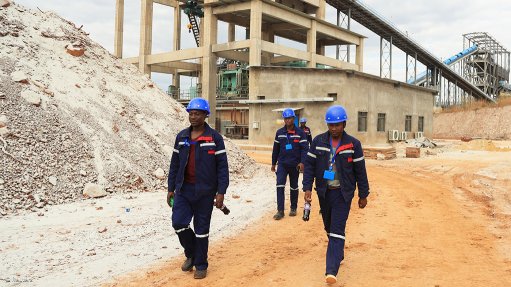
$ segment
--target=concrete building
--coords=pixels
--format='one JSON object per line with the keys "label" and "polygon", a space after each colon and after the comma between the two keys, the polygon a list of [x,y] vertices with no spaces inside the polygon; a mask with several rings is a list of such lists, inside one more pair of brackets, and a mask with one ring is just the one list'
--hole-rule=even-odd
{"label": "concrete building", "polygon": [[249,105],[249,117],[251,124],[249,132],[251,144],[271,144],[274,139],[276,129],[284,126],[281,114],[282,108],[292,107],[299,118],[306,117],[314,136],[327,130],[324,120],[324,115],[328,107],[335,104],[339,104],[345,107],[349,118],[346,128],[347,132],[358,138],[366,145],[380,145],[388,142],[389,132],[397,130],[400,138],[405,131],[408,138],[414,138],[419,131],[428,136],[432,134],[434,96],[437,91],[350,70],[272,67],[252,67],[250,73],[250,99],[243,102]]}
{"label": "concrete building", "polygon": [[[325,0],[248,0],[228,1],[222,0],[186,1],[182,3],[172,0],[141,0],[140,56],[124,60],[138,66],[140,70],[149,75],[153,72],[172,74],[173,89],[179,91],[180,75],[197,76],[199,83],[194,91],[183,98],[181,92],[175,93],[177,99],[185,103],[194,97],[200,96],[209,100],[211,107],[210,123],[226,135],[241,128],[248,131],[249,141],[254,144],[272,144],[275,129],[282,125],[278,110],[287,107],[295,107],[300,115],[309,117],[309,124],[316,133],[325,129],[322,116],[329,105],[338,103],[346,106],[351,120],[348,125],[349,130],[358,129],[354,135],[369,144],[387,143],[388,131],[392,129],[414,132],[422,129],[427,134],[431,134],[434,91],[372,76],[363,73],[363,36],[325,21]],[[174,28],[173,51],[152,55],[152,19],[154,3],[174,7]],[[219,70],[217,65],[219,59],[229,59],[248,67],[248,93],[238,97],[226,97],[219,90]],[[122,59],[123,20],[124,0],[117,0],[115,44],[114,54]],[[188,17],[198,48],[181,49],[181,10]],[[354,62],[344,61],[325,56],[325,46],[350,46]],[[228,23],[227,42],[218,44],[219,20]],[[304,49],[294,48],[275,43],[276,36],[304,44]],[[245,27],[248,31],[246,39],[235,39],[235,26]],[[285,68],[291,63],[302,63],[306,68]],[[382,132],[376,131],[379,113],[386,116],[379,115]],[[365,125],[365,131],[359,131],[358,124]]]}

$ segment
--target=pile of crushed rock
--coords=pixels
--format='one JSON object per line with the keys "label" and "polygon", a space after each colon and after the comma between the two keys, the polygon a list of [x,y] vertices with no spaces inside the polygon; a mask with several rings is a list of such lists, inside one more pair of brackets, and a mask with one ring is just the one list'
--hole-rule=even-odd
{"label": "pile of crushed rock", "polygon": [[[146,76],[140,73],[137,68],[118,59],[88,37],[87,33],[81,28],[51,12],[44,12],[28,9],[13,3],[0,6],[0,158],[2,163],[0,169],[0,216],[27,210],[42,213],[47,205],[54,205],[91,197],[97,197],[113,193],[137,192],[166,190],[168,166],[176,134],[188,125],[187,114],[182,105],[165,94]],[[255,170],[255,163],[243,152],[226,139],[232,182],[251,177]]]}

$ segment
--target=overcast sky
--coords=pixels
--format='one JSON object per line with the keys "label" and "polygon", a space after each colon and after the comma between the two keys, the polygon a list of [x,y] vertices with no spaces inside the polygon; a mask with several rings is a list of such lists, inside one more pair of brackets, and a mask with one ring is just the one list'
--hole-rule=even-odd
{"label": "overcast sky", "polygon": [[[364,0],[363,2],[426,48],[434,55],[443,59],[447,58],[461,51],[463,47],[462,35],[471,32],[488,32],[510,51],[511,49],[511,1],[505,0],[480,0],[476,1],[456,0],[418,0],[414,1],[392,0]],[[52,10],[79,26],[84,25],[84,30],[90,33],[90,37],[105,47],[108,51],[113,51],[115,6],[115,0],[49,0],[45,1],[31,0],[18,0],[17,3],[33,8],[39,7],[43,11]],[[154,11],[153,32],[153,53],[169,51],[172,49],[172,41],[173,9],[157,4]],[[124,58],[138,55],[139,44],[140,0],[125,0],[124,37]],[[365,43],[364,64],[365,73],[379,74],[379,37],[363,27],[354,23],[351,29],[368,37]],[[404,81],[405,55],[395,48],[394,53],[393,77],[398,80]],[[183,26],[182,33],[182,48],[194,47],[195,43],[191,34]],[[153,78],[162,88],[170,84],[169,76],[153,74]],[[330,7],[327,11],[327,20],[335,24],[335,10]],[[236,32],[238,39],[244,36],[244,30],[240,28]],[[335,50],[331,49],[326,52],[335,57]],[[187,25],[187,18],[183,16],[183,25]],[[225,29],[226,25],[220,25],[220,29]]]}

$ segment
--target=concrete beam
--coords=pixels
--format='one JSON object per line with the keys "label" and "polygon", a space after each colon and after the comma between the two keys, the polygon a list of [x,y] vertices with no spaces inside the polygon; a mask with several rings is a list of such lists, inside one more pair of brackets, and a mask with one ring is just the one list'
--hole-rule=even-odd
{"label": "concrete beam", "polygon": [[201,65],[197,63],[183,62],[169,62],[165,63],[160,63],[152,65],[152,67],[157,66],[161,67],[165,67],[182,70],[183,71],[198,71],[201,69]]}
{"label": "concrete beam", "polygon": [[295,58],[287,56],[276,56],[278,57],[273,57],[271,61],[272,64],[275,64],[289,62],[297,60],[297,58]]}
{"label": "concrete beam", "polygon": [[218,19],[224,22],[230,23],[247,28],[250,26],[250,21],[249,17],[237,17],[236,15],[232,14],[221,14],[223,15],[218,15]]}
{"label": "concrete beam", "polygon": [[154,2],[155,3],[163,5],[172,7],[176,7],[180,5],[179,4],[178,1],[174,0],[153,0]]}
{"label": "concrete beam", "polygon": [[251,5],[250,1],[248,2],[232,3],[228,5],[224,5],[216,7],[213,8],[213,14],[216,15],[226,14],[241,11],[247,11],[251,9]]}
{"label": "concrete beam", "polygon": [[311,22],[308,18],[303,15],[299,15],[291,8],[287,9],[283,7],[274,5],[276,4],[271,4],[267,2],[262,2],[262,13],[275,18],[279,19],[288,23],[294,23],[299,26],[307,28],[310,28]]}
{"label": "concrete beam", "polygon": [[290,23],[280,23],[278,24],[274,24],[270,25],[271,29],[275,30],[273,31],[291,30],[299,29],[303,29],[303,27],[300,27],[294,24]]}
{"label": "concrete beam", "polygon": [[339,28],[332,24],[327,23],[322,21],[317,21],[317,32],[320,33],[324,34],[336,39],[355,45],[360,45],[360,37],[352,34],[351,32],[339,29]]}
{"label": "concrete beam", "polygon": [[248,48],[250,47],[250,40],[243,40],[241,41],[237,41],[219,44],[212,45],[212,52],[217,52],[235,50],[239,49]]}
{"label": "concrete beam", "polygon": [[315,55],[316,61],[319,64],[330,66],[341,69],[348,69],[352,70],[359,71],[359,69],[358,65],[342,61],[337,60],[332,58],[320,55]]}
{"label": "concrete beam", "polygon": [[203,47],[194,48],[169,52],[150,55],[147,56],[147,64],[156,64],[161,63],[178,61],[185,60],[200,58],[203,56]]}
{"label": "concrete beam", "polygon": [[246,63],[250,62],[249,61],[249,53],[247,52],[227,51],[221,51],[215,53],[218,57],[227,58],[225,59],[230,59]]}
{"label": "concrete beam", "polygon": [[151,71],[157,73],[170,74],[174,74],[176,73],[176,69],[169,67],[165,67],[154,65],[151,66]]}
{"label": "concrete beam", "polygon": [[290,57],[297,59],[305,60],[308,61],[310,60],[309,53],[297,49],[286,47],[280,45],[265,41],[261,41],[261,50],[263,51]]}
{"label": "concrete beam", "polygon": [[123,61],[127,63],[134,64],[138,65],[139,57],[129,57],[131,58],[126,58],[122,59]]}

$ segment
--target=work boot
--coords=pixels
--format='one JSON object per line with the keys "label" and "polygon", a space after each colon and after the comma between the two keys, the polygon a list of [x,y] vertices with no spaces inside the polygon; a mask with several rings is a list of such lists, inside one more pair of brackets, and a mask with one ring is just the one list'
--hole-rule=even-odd
{"label": "work boot", "polygon": [[278,211],[273,217],[273,219],[278,220],[282,219],[284,216],[284,211]]}
{"label": "work boot", "polygon": [[193,259],[191,258],[186,258],[186,259],[183,263],[181,267],[182,271],[188,272],[186,271],[192,271],[193,267]]}
{"label": "work boot", "polygon": [[325,280],[326,283],[330,285],[333,284],[334,284],[338,281],[337,280],[336,276],[329,274],[327,274]]}
{"label": "work boot", "polygon": [[291,209],[289,213],[289,216],[296,216],[297,214],[297,210],[295,209]]}
{"label": "work boot", "polygon": [[207,270],[195,270],[194,275],[194,279],[203,279],[205,278],[207,274]]}

